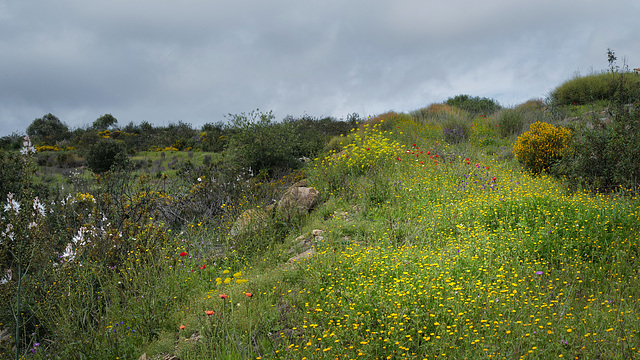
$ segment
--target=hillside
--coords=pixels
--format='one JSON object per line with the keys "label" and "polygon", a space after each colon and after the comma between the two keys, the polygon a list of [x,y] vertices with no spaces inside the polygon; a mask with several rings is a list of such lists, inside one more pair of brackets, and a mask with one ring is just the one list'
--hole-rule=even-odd
{"label": "hillside", "polygon": [[[136,161],[167,167],[171,157],[184,164],[159,175],[142,167],[112,168],[102,174],[71,174],[66,195],[41,201],[34,195],[46,192],[31,174],[40,171],[28,146],[21,156],[27,161],[11,163],[23,192],[8,196],[4,210],[2,266],[5,271],[3,299],[0,349],[7,358],[14,356],[12,339],[21,338],[19,357],[66,359],[280,359],[545,358],[626,359],[640,356],[640,285],[639,277],[640,201],[635,188],[606,181],[620,177],[574,177],[581,169],[555,167],[568,157],[580,155],[576,134],[615,136],[619,118],[629,127],[639,117],[633,106],[611,116],[610,125],[598,125],[591,114],[607,113],[602,103],[554,108],[536,100],[508,109],[464,110],[464,102],[488,99],[459,97],[456,104],[435,104],[408,114],[391,112],[358,121],[351,131],[328,140],[320,154],[291,173],[275,168],[268,173],[230,166],[225,160],[246,161],[251,149],[236,147],[237,155],[176,152],[158,160],[153,152],[138,153]],[[296,189],[318,195],[301,207],[291,206],[285,195]],[[245,136],[263,136],[247,122]],[[638,129],[627,127],[627,138]]]}

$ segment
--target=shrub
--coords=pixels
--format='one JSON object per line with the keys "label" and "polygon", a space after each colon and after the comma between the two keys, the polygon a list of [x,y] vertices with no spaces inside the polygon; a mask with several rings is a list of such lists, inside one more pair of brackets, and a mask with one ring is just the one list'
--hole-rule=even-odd
{"label": "shrub", "polygon": [[471,113],[474,115],[489,115],[501,109],[502,108],[497,101],[484,97],[483,98],[477,97],[472,97],[468,95],[459,95],[448,99],[445,103],[450,106],[454,106]]}
{"label": "shrub", "polygon": [[610,125],[601,124],[591,128],[581,124],[574,125],[576,134],[570,144],[564,157],[553,168],[554,173],[567,179],[571,187],[575,188],[583,186],[593,190],[610,191],[621,187],[637,191],[640,185],[640,125],[640,112],[637,108],[639,103],[633,107],[627,108],[624,112],[615,116]]}
{"label": "shrub", "polygon": [[525,124],[525,120],[522,112],[518,110],[514,109],[507,109],[500,111],[497,117],[497,122],[499,134],[502,138],[512,135],[516,135],[522,133],[522,130]]}
{"label": "shrub", "polygon": [[471,129],[471,117],[463,113],[453,113],[448,115],[447,115],[445,119],[442,124],[442,130],[445,141],[449,143],[458,143],[463,142],[468,140],[470,135]]}
{"label": "shrub", "polygon": [[295,154],[296,138],[290,126],[273,122],[274,118],[271,112],[263,113],[257,110],[247,114],[229,114],[232,128],[225,151],[225,159],[235,166],[247,169],[272,171],[278,169],[296,168],[299,164]]}
{"label": "shrub", "polygon": [[[618,83],[617,78],[621,75],[607,72],[606,73],[594,74],[581,77],[575,77],[567,81],[556,88],[550,93],[550,97],[551,103],[555,106],[570,105],[582,105],[601,100],[608,100],[614,97],[618,90]],[[636,76],[627,76],[620,93],[625,95],[621,100],[625,103],[631,103],[640,98],[640,77]]]}
{"label": "shrub", "polygon": [[563,150],[566,146],[571,134],[570,130],[541,122],[536,122],[530,126],[530,130],[519,136],[514,147],[514,152],[515,158],[534,174],[549,170],[552,164],[560,158]]}
{"label": "shrub", "polygon": [[125,149],[123,145],[116,141],[112,140],[101,140],[92,145],[87,156],[87,165],[94,173],[99,174],[103,173],[109,170],[113,167],[122,167],[126,164],[127,160]]}

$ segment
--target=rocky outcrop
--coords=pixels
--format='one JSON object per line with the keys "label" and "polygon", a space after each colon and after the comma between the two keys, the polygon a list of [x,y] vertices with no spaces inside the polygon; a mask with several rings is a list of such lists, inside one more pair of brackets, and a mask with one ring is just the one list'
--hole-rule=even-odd
{"label": "rocky outcrop", "polygon": [[277,212],[281,213],[294,211],[310,212],[316,205],[319,193],[315,188],[303,186],[297,186],[295,184],[287,190],[277,204]]}
{"label": "rocky outcrop", "polygon": [[245,211],[237,218],[232,227],[230,233],[233,237],[243,234],[254,232],[266,227],[275,216],[290,218],[294,216],[308,214],[317,204],[319,193],[315,188],[306,186],[306,181],[304,180],[293,185],[287,189],[279,201],[274,204],[262,208],[250,209]]}
{"label": "rocky outcrop", "polygon": [[290,255],[296,254],[289,259],[287,263],[294,263],[311,257],[316,254],[315,245],[317,243],[324,240],[324,231],[319,229],[315,229],[309,234],[305,234],[298,237],[294,240],[295,244],[293,248],[289,252]]}

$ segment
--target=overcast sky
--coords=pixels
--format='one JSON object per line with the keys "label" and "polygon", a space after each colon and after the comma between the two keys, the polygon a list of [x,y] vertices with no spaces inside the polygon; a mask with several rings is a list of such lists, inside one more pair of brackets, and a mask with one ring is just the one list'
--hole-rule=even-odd
{"label": "overcast sky", "polygon": [[162,126],[183,121],[197,127],[209,122],[225,121],[225,114],[271,109],[278,120],[288,115],[333,116],[344,119],[348,114],[373,115],[391,110],[408,112],[459,94],[495,98],[502,106],[512,106],[533,98],[543,98],[554,88],[577,73],[586,74],[607,68],[606,48],[614,49],[619,61],[626,57],[631,68],[640,67],[640,0],[385,0],[325,0],[321,1],[267,0],[117,0],[103,1],[81,0],[0,0],[0,136],[24,131],[33,120],[51,112],[72,128],[87,126],[107,112],[116,117],[120,126],[145,121]]}

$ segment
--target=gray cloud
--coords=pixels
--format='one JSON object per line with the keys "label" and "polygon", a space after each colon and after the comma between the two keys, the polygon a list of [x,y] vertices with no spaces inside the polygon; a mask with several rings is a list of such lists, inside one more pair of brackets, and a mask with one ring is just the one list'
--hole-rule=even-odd
{"label": "gray cloud", "polygon": [[226,113],[246,112],[256,108],[273,111],[278,116],[307,114],[343,117],[354,111],[367,116],[389,110],[408,111],[464,93],[495,98],[504,105],[513,105],[531,98],[540,98],[579,70],[582,74],[606,68],[606,48],[613,48],[621,61],[625,55],[635,68],[640,61],[640,26],[636,19],[640,6],[637,1],[547,0],[532,2],[518,0],[382,1],[328,1],[313,3],[283,0],[267,2],[255,0],[230,2],[195,0],[179,2],[164,0],[92,2],[73,0],[40,3],[0,1],[0,135],[24,130],[32,120],[50,112],[73,127],[88,125],[103,113],[111,113],[123,124],[145,120],[158,124],[181,121],[196,125],[223,120]]}

